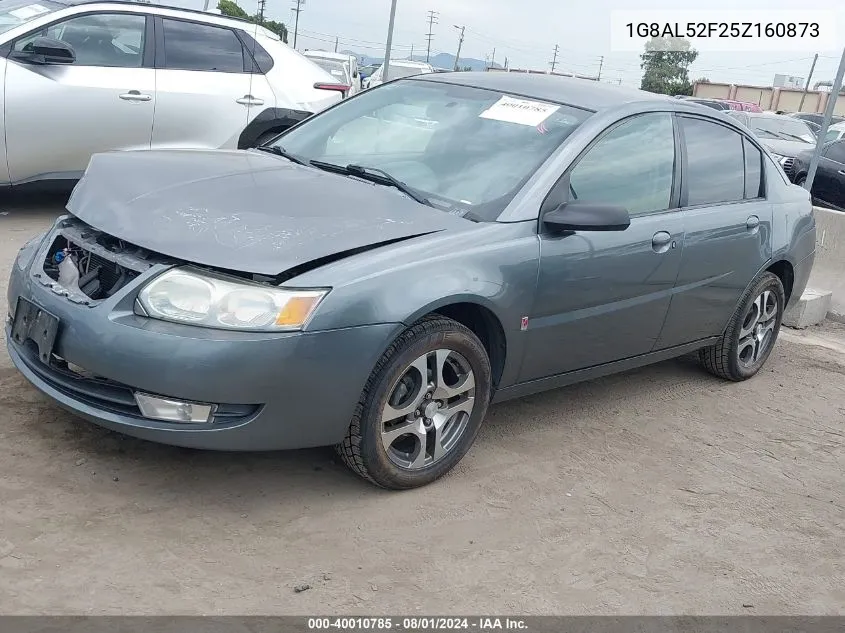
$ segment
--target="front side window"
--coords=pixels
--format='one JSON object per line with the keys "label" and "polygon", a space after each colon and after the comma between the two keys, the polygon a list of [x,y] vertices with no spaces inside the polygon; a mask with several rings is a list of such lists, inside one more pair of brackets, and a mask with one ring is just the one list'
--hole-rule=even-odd
{"label": "front side window", "polygon": [[379,168],[423,194],[435,207],[489,221],[495,220],[526,181],[591,113],[574,107],[477,88],[430,81],[402,80],[366,92],[311,118],[275,141],[276,145],[301,158],[344,166],[351,164]]}
{"label": "front side window", "polygon": [[681,121],[685,139],[687,158],[687,170],[685,176],[688,206],[716,204],[743,200],[745,196],[745,164],[742,135],[725,126],[700,119],[681,117]]}
{"label": "front side window", "polygon": [[227,28],[178,20],[164,19],[164,66],[170,69],[240,73],[244,72],[244,51],[240,40],[234,32]]}
{"label": "front side window", "polygon": [[73,48],[76,58],[73,65],[84,66],[138,68],[142,66],[145,43],[146,25],[146,17],[138,14],[122,13],[90,14],[71,18],[30,34],[18,40],[13,47],[17,51],[26,51],[28,46],[40,35],[63,41]]}
{"label": "front side window", "polygon": [[667,113],[654,113],[638,116],[623,123],[602,137],[579,161],[570,174],[570,199],[576,200],[614,204],[625,207],[631,215],[640,215],[669,209],[674,174],[675,152],[672,116]]}

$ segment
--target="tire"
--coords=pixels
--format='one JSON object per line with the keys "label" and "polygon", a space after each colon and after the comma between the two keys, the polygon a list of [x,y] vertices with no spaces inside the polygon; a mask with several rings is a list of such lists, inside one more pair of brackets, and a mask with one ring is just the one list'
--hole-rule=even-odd
{"label": "tire", "polygon": [[774,347],[781,325],[785,303],[785,293],[780,278],[767,271],[744,293],[726,329],[716,344],[699,350],[699,359],[707,371],[719,377],[733,381],[742,381],[752,377],[762,368]]}
{"label": "tire", "polygon": [[806,182],[806,175],[802,174],[796,178],[795,183],[798,187],[799,186],[803,187]]}
{"label": "tire", "polygon": [[489,358],[479,338],[462,324],[440,315],[433,315],[423,319],[401,333],[380,358],[367,382],[354,412],[346,437],[335,449],[347,466],[360,476],[379,486],[390,489],[409,489],[429,484],[444,475],[458,463],[473,444],[486,413],[492,394],[492,376]]}

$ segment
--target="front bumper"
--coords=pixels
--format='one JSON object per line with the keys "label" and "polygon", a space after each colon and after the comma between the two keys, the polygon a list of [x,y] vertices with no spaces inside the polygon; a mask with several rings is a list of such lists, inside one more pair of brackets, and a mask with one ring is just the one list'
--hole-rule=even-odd
{"label": "front bumper", "polygon": [[[24,252],[13,266],[9,286],[9,307],[13,311],[20,296],[59,318],[60,323],[53,354],[88,372],[81,376],[41,362],[30,341],[22,345],[11,339],[11,319],[6,323],[6,340],[9,353],[17,369],[37,388],[66,409],[101,426],[140,438],[173,445],[216,450],[272,450],[332,445],[342,440],[365,383],[380,356],[401,326],[386,324],[318,332],[274,333],[248,333],[206,329],[143,318],[135,315],[131,308],[138,290],[156,271],[146,273],[112,297],[94,306],[79,305],[57,294],[31,274],[43,260],[40,253]],[[220,404],[219,414],[203,424],[168,423],[144,418],[133,402],[136,391],[187,401]],[[22,256],[32,258],[30,263],[20,261]]]}

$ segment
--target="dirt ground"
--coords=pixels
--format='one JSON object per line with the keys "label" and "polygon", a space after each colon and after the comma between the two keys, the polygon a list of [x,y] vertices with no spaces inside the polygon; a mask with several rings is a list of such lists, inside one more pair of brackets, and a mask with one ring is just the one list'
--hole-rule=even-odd
{"label": "dirt ground", "polygon": [[[801,333],[785,331],[765,370],[749,383],[730,384],[708,376],[687,358],[494,407],[469,455],[449,477],[424,489],[401,493],[382,492],[353,477],[326,449],[267,454],[219,454],[164,447],[106,432],[57,409],[13,370],[3,343],[0,350],[0,614],[373,614],[378,613],[657,614],[845,614],[845,423],[845,327],[831,325]],[[0,205],[0,313],[6,314],[5,280],[17,249],[61,212],[61,200],[24,199]]]}

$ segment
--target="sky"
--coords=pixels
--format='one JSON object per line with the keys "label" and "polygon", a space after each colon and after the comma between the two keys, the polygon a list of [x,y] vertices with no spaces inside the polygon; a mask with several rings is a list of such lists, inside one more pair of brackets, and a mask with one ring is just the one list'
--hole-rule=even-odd
{"label": "sky", "polygon": [[[612,52],[610,44],[610,17],[613,10],[660,9],[727,11],[737,9],[758,11],[761,22],[773,10],[817,9],[837,12],[837,41],[845,48],[845,2],[841,0],[808,0],[799,4],[791,0],[655,0],[644,3],[621,0],[592,0],[577,3],[560,0],[398,0],[392,55],[399,58],[425,51],[428,27],[427,10],[439,12],[431,51],[455,53],[458,45],[459,33],[455,25],[466,27],[461,56],[485,59],[495,54],[495,61],[502,64],[506,56],[512,68],[548,69],[555,45],[560,47],[557,70],[595,76],[601,64],[601,79],[638,88],[641,75],[638,54],[633,52]],[[298,48],[334,48],[335,38],[339,38],[339,48],[379,57],[384,56],[391,0],[305,0],[299,23]],[[806,78],[815,52],[820,55],[812,81],[833,80],[842,48],[837,51],[706,52],[701,52],[689,71],[692,80],[704,77],[716,82],[770,85],[776,72]],[[292,41],[294,0],[266,0],[266,16],[288,24]],[[257,0],[237,0],[250,14],[257,11]],[[181,0],[190,6],[194,0]]]}

